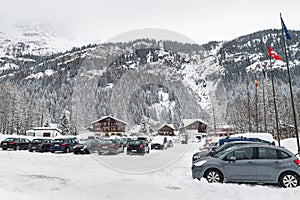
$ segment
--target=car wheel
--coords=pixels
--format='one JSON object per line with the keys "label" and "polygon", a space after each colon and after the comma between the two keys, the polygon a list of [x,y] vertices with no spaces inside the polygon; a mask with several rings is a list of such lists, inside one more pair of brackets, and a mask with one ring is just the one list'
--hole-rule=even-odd
{"label": "car wheel", "polygon": [[51,153],[55,153],[55,151],[51,151]]}
{"label": "car wheel", "polygon": [[102,154],[99,150],[98,153],[98,155],[101,155]]}
{"label": "car wheel", "polygon": [[289,188],[296,187],[299,185],[299,178],[296,174],[289,172],[285,173],[280,176],[280,185],[285,188]]}
{"label": "car wheel", "polygon": [[211,169],[206,172],[206,177],[205,175],[206,180],[210,183],[222,183],[223,181],[223,176],[221,172],[219,170],[215,169]]}
{"label": "car wheel", "polygon": [[14,150],[20,150],[20,146],[18,145],[19,146],[15,146]]}
{"label": "car wheel", "polygon": [[2,150],[7,150],[7,148],[2,148]]}
{"label": "car wheel", "polygon": [[33,150],[29,150],[29,152],[33,152]]}
{"label": "car wheel", "polygon": [[147,153],[150,153],[150,150],[149,147]]}

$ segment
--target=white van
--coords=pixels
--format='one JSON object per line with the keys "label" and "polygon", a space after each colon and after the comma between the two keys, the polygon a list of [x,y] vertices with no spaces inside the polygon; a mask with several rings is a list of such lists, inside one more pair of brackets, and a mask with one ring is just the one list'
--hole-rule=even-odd
{"label": "white van", "polygon": [[168,140],[167,136],[158,136],[154,137],[151,143],[151,149],[160,149],[162,150],[167,149],[168,145]]}

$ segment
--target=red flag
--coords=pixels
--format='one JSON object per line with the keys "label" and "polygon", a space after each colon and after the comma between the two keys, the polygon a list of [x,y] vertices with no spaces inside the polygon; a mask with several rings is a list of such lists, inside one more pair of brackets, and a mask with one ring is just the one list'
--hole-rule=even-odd
{"label": "red flag", "polygon": [[268,45],[268,50],[269,56],[277,60],[282,60],[282,58],[269,46]]}
{"label": "red flag", "polygon": [[254,78],[255,87],[258,88],[259,85],[258,82],[256,75]]}

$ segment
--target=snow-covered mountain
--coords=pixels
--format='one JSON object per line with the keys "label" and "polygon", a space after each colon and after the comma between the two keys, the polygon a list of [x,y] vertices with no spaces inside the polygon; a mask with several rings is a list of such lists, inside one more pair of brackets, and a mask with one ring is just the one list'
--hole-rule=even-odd
{"label": "snow-covered mountain", "polygon": [[4,22],[0,22],[0,57],[9,56],[20,56],[28,54],[35,55],[48,55],[54,53],[62,52],[67,50],[73,47],[71,38],[61,33],[57,30],[49,23],[45,23],[15,24],[5,24]]}
{"label": "snow-covered mountain", "polygon": [[[223,42],[214,41],[203,45],[191,44],[185,44],[169,41],[160,41],[145,39],[136,40],[131,42],[91,45],[73,49],[67,52],[48,55],[27,55],[21,58],[27,60],[23,62],[11,59],[8,66],[7,57],[1,57],[0,80],[4,85],[3,89],[8,95],[1,97],[9,103],[24,109],[18,113],[22,119],[19,123],[23,127],[41,124],[45,121],[58,121],[62,112],[66,109],[70,110],[72,114],[72,126],[77,129],[90,127],[90,122],[105,115],[112,115],[125,121],[131,126],[139,125],[145,122],[155,128],[164,123],[173,123],[176,128],[180,126],[183,118],[201,118],[206,121],[212,126],[213,120],[219,124],[239,124],[238,128],[247,130],[246,122],[248,118],[244,110],[247,97],[246,90],[246,85],[249,81],[251,98],[253,98],[254,89],[253,78],[255,73],[261,79],[261,65],[264,65],[269,74],[267,45],[271,45],[278,54],[283,55],[280,32],[279,30],[266,30],[243,36],[231,41]],[[299,73],[299,31],[292,31],[294,39],[290,45],[291,67],[293,81],[294,85],[300,84]],[[283,107],[289,93],[285,68],[276,66],[283,66],[283,62],[274,63],[278,97],[282,97],[283,101],[280,105]],[[268,108],[272,109],[271,99],[270,78],[266,82],[266,90],[268,101]],[[283,121],[288,125],[290,120],[287,109],[282,109],[288,117]],[[7,98],[13,95],[16,101],[11,103]],[[271,120],[274,114],[270,111],[268,115]],[[6,112],[16,115],[13,109]],[[7,88],[14,88],[14,92],[9,92]],[[297,97],[300,92],[296,88],[295,93]],[[23,99],[22,103],[18,103],[17,98]],[[252,107],[255,102],[251,100]],[[10,109],[7,105],[4,109]],[[0,37],[5,38],[2,33]]]}

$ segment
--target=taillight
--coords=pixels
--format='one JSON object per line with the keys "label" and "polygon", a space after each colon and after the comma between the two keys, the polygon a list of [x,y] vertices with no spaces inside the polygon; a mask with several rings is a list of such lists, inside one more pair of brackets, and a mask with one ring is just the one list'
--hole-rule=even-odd
{"label": "taillight", "polygon": [[59,145],[65,147],[68,145],[66,143],[62,143],[62,144]]}
{"label": "taillight", "polygon": [[138,147],[140,148],[144,148],[144,145],[142,144]]}
{"label": "taillight", "polygon": [[130,145],[127,145],[127,148],[130,148]]}
{"label": "taillight", "polygon": [[110,144],[109,147],[114,148],[115,146],[115,144]]}
{"label": "taillight", "polygon": [[42,145],[42,144],[41,142],[40,144],[37,145],[41,147]]}
{"label": "taillight", "polygon": [[295,162],[294,163],[298,165],[300,168],[300,160],[298,159],[297,159],[293,161]]}
{"label": "taillight", "polygon": [[98,144],[98,147],[101,147],[101,144]]}
{"label": "taillight", "polygon": [[52,144],[51,142],[50,146],[54,146],[53,142]]}
{"label": "taillight", "polygon": [[29,146],[32,146],[31,142],[30,144],[29,142]]}
{"label": "taillight", "polygon": [[10,142],[7,144],[12,145],[14,144],[14,142]]}

